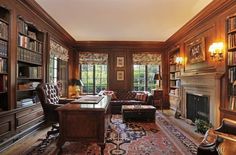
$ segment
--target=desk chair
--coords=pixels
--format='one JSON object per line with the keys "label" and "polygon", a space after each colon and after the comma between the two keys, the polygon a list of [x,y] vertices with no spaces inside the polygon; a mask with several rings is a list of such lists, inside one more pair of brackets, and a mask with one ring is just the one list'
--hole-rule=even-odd
{"label": "desk chair", "polygon": [[68,103],[73,100],[68,99],[60,100],[59,97],[59,90],[57,86],[53,84],[46,83],[42,83],[37,86],[36,90],[43,109],[46,121],[52,124],[52,128],[50,132],[49,130],[47,133],[47,139],[50,135],[54,134],[59,133],[59,127],[58,123],[59,121],[59,117],[57,112],[55,109],[63,105],[64,104]]}

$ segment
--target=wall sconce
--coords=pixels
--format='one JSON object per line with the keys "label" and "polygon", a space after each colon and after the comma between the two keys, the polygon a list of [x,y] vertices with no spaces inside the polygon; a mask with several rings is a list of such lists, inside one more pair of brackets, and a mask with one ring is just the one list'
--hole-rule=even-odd
{"label": "wall sconce", "polygon": [[176,57],[176,58],[175,62],[179,65],[182,65],[183,61],[183,57]]}
{"label": "wall sconce", "polygon": [[210,55],[212,59],[218,61],[222,61],[223,59],[223,52],[224,46],[223,42],[218,42],[211,44],[209,48],[209,52],[212,54]]}

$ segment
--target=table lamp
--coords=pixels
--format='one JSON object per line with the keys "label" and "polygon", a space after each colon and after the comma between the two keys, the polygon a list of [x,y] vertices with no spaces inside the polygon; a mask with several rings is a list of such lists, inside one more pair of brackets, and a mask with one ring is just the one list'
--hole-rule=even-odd
{"label": "table lamp", "polygon": [[157,89],[161,89],[160,81],[162,80],[161,75],[158,73],[157,72],[154,76],[154,82],[157,81],[158,81],[156,85],[157,87]]}
{"label": "table lamp", "polygon": [[81,87],[85,86],[84,85],[82,81],[82,80],[73,79],[72,82],[73,87],[74,85],[74,89],[76,93],[76,97],[79,97],[81,91]]}

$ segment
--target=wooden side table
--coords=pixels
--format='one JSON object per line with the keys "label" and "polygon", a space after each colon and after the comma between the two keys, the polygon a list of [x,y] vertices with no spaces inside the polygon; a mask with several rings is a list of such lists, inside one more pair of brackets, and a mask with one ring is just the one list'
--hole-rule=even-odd
{"label": "wooden side table", "polygon": [[163,90],[159,89],[152,89],[151,92],[153,96],[153,104],[156,108],[159,107],[160,107],[163,112]]}

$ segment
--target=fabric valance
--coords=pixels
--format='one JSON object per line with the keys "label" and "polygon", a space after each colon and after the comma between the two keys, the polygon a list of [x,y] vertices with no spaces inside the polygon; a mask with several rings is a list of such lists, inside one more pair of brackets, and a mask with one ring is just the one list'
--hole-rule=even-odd
{"label": "fabric valance", "polygon": [[108,62],[108,54],[106,53],[101,53],[85,52],[80,52],[79,55],[79,64],[88,64],[92,65],[99,64],[107,64]]}
{"label": "fabric valance", "polygon": [[64,61],[68,61],[69,57],[68,54],[68,50],[60,45],[60,44],[57,43],[52,40],[50,40],[50,56],[55,57]]}
{"label": "fabric valance", "polygon": [[145,53],[136,53],[134,54],[133,55],[133,64],[138,65],[160,65],[161,63],[161,54],[157,54]]}

